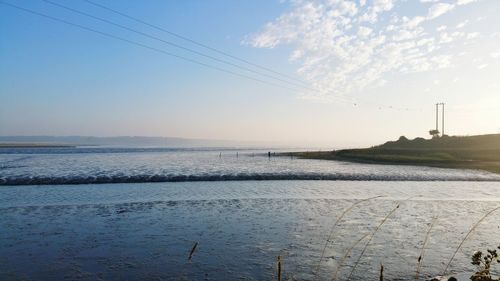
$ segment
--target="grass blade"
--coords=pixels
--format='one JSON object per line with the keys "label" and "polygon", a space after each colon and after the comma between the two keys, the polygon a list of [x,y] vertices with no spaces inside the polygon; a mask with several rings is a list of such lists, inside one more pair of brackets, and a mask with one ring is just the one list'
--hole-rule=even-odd
{"label": "grass blade", "polygon": [[500,209],[500,206],[499,206],[495,208],[486,213],[483,217],[476,222],[463,239],[459,245],[450,259],[444,270],[442,275],[444,276],[446,273],[448,268],[453,260],[455,256],[462,246],[463,244],[470,235],[477,227],[482,221],[492,213],[499,209]]}
{"label": "grass blade", "polygon": [[315,271],[315,278],[319,273],[319,272],[328,244],[331,240],[335,229],[336,227],[347,213],[353,209],[356,206],[364,202],[374,199],[382,197],[383,196],[374,196],[376,197],[372,197],[364,199],[363,199],[354,203],[348,208],[343,211],[332,226],[324,246],[322,252],[321,256]]}
{"label": "grass blade", "polygon": [[[401,203],[398,203],[384,218],[370,235],[368,241],[365,245],[361,253],[353,267],[347,279],[348,280],[350,280],[356,268],[364,254],[368,246],[372,240],[375,235],[381,227],[395,211],[399,208]],[[413,197],[411,197],[407,199],[403,201],[406,201]]]}
{"label": "grass blade", "polygon": [[188,261],[191,261],[192,258],[198,245],[198,242],[195,242],[190,252],[188,259]]}
{"label": "grass blade", "polygon": [[278,281],[282,281],[282,261],[281,256],[278,256],[277,259],[277,273]]}
{"label": "grass blade", "polygon": [[332,281],[336,281],[336,278],[343,265],[345,261],[348,257],[353,249],[363,240],[370,235],[368,234],[367,234],[363,236],[352,245],[346,252],[342,258],[339,263],[332,279]]}
{"label": "grass blade", "polygon": [[425,249],[426,246],[429,238],[430,237],[430,233],[437,220],[437,217],[434,217],[426,234],[422,248],[419,256],[418,261],[416,272],[416,276],[415,280],[418,281],[423,258],[424,257]]}

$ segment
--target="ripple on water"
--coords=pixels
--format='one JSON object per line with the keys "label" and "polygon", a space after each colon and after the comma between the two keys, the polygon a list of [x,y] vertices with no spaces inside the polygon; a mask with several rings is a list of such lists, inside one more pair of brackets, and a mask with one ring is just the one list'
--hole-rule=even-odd
{"label": "ripple on water", "polygon": [[[400,208],[389,218],[372,239],[353,275],[353,280],[367,280],[377,276],[380,263],[384,263],[386,279],[403,280],[413,279],[417,261],[425,234],[433,217],[438,215],[438,221],[432,231],[422,267],[422,276],[432,276],[440,274],[454,250],[471,225],[485,213],[500,204],[500,184],[493,182],[431,182],[271,181],[267,182],[215,182],[57,186],[31,186],[5,187],[0,189],[0,224],[2,228],[0,235],[0,280],[15,277],[30,279],[45,279],[78,278],[115,280],[128,279],[196,279],[231,280],[239,278],[262,280],[271,278],[276,257],[280,254],[284,260],[284,273],[301,280],[311,280],[332,225],[341,212],[359,199],[380,195],[385,196],[358,205],[343,218],[328,245],[320,273],[323,278],[331,278],[342,257],[353,243],[365,235],[370,234],[397,203],[401,202]],[[470,256],[473,251],[494,246],[498,243],[500,213],[494,213],[484,221],[464,245],[452,264],[451,272],[471,272]],[[341,271],[342,276],[347,276],[363,247],[362,243],[352,251]],[[200,242],[192,262],[187,262],[187,256],[194,242]],[[403,199],[417,195],[424,195],[407,201]]]}
{"label": "ripple on water", "polygon": [[332,161],[293,159],[286,157],[273,157],[251,156],[265,151],[240,151],[239,157],[235,157],[235,150],[224,150],[221,158],[218,151],[210,150],[138,149],[113,149],[99,148],[89,149],[68,149],[19,150],[9,150],[17,153],[6,153],[6,150],[0,150],[0,185],[33,185],[119,183],[171,182],[188,181],[268,180],[387,180],[429,181],[438,180],[483,181],[500,181],[500,175],[482,171],[445,169],[425,167],[384,165],[373,165]]}

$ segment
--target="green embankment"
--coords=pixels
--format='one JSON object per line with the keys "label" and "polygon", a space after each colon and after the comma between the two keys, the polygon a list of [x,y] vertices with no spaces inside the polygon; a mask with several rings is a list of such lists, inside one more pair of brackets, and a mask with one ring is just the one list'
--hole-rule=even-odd
{"label": "green embankment", "polygon": [[493,134],[491,135],[484,135],[460,137],[454,136],[446,136],[438,138],[429,139],[417,138],[413,140],[409,140],[403,137],[396,141],[391,141],[381,145],[369,148],[359,149],[348,149],[333,151],[293,152],[291,154],[300,158],[351,161],[369,163],[415,165],[419,165],[452,168],[462,168],[486,170],[491,172],[500,173],[500,134]]}

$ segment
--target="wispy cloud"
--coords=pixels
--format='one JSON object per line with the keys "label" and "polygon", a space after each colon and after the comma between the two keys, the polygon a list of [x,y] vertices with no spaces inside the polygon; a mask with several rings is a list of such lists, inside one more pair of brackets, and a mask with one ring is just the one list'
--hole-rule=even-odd
{"label": "wispy cloud", "polygon": [[464,27],[468,24],[469,20],[464,20],[466,21],[460,22],[460,23],[456,25],[456,29],[457,28],[459,29]]}
{"label": "wispy cloud", "polygon": [[457,5],[464,5],[478,1],[476,0],[457,0]]}
{"label": "wispy cloud", "polygon": [[427,16],[427,19],[433,19],[438,17],[452,10],[455,6],[455,5],[447,3],[436,3],[429,8]]}
{"label": "wispy cloud", "polygon": [[[298,73],[311,83],[313,90],[304,93],[304,97],[327,100],[369,87],[375,87],[385,83],[384,75],[392,72],[405,73],[430,71],[451,66],[452,55],[438,52],[444,45],[456,41],[476,38],[480,34],[460,32],[445,26],[435,27],[431,30],[426,30],[424,22],[433,21],[461,5],[475,2],[470,0],[462,0],[442,2],[437,0],[419,0],[426,12],[420,15],[408,17],[395,11],[396,0],[353,1],[347,0],[316,0],[312,1],[294,0],[290,10],[273,21],[266,24],[261,31],[246,38],[244,42],[258,48],[274,48],[281,45],[290,45],[294,48],[289,58],[299,63]],[[466,22],[462,22],[458,28],[465,26]]]}
{"label": "wispy cloud", "polygon": [[491,58],[497,59],[495,58],[500,58],[500,50],[493,52],[490,54]]}

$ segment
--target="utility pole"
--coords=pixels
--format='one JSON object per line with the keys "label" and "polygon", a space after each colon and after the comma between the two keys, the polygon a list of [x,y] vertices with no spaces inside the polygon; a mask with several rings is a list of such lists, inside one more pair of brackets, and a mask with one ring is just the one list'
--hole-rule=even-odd
{"label": "utility pole", "polygon": [[[437,103],[435,104],[436,108],[436,125],[435,130],[430,130],[429,133],[434,137],[439,137],[440,132],[442,137],[443,136],[445,135],[445,107],[444,109],[445,103],[441,102],[442,103]],[[439,130],[439,106],[442,106],[442,128],[441,133]]]}
{"label": "utility pole", "polygon": [[445,107],[444,109],[445,103],[441,103],[442,107],[442,136],[446,135],[445,134]]}
{"label": "utility pole", "polygon": [[439,109],[438,106],[439,108],[439,103],[436,103],[436,131],[438,131],[438,113]]}

